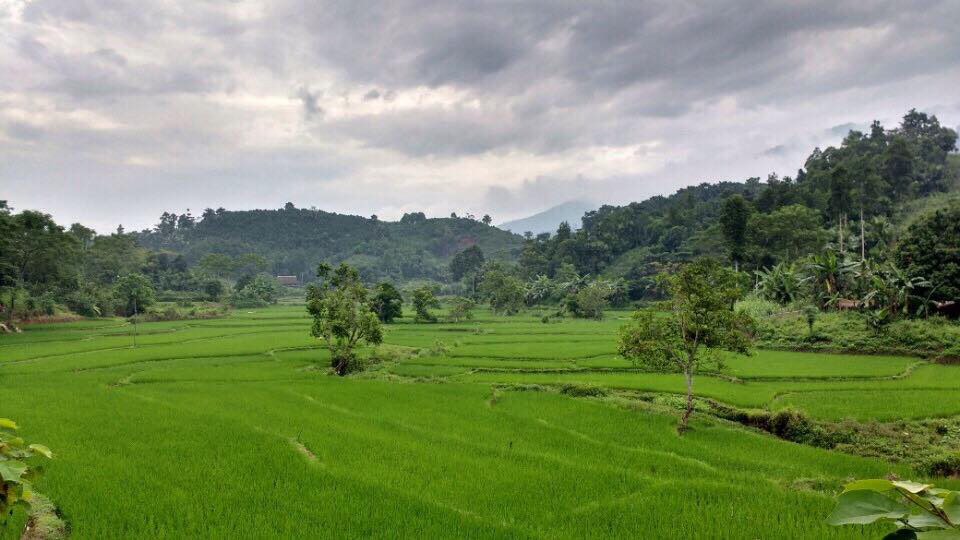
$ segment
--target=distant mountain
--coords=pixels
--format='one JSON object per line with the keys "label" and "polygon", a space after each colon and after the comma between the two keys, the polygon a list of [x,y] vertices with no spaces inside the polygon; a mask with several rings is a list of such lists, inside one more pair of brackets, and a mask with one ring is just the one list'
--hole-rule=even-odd
{"label": "distant mountain", "polygon": [[518,256],[523,239],[519,236],[468,218],[426,218],[422,212],[406,214],[397,222],[298,208],[289,205],[285,209],[235,211],[207,209],[201,219],[164,213],[156,227],[135,234],[139,244],[150,249],[181,253],[193,264],[209,254],[221,254],[235,257],[251,253],[265,257],[273,273],[285,275],[311,275],[317,264],[346,262],[358,268],[363,278],[369,281],[385,279],[404,281],[423,279],[446,281],[449,262],[456,253],[474,245],[480,246],[488,259],[515,260]]}
{"label": "distant mountain", "polygon": [[504,230],[519,234],[529,231],[535,234],[546,232],[555,232],[560,222],[567,221],[574,230],[579,229],[581,225],[581,219],[585,212],[596,209],[596,204],[580,200],[572,200],[527,217],[502,223],[498,227]]}

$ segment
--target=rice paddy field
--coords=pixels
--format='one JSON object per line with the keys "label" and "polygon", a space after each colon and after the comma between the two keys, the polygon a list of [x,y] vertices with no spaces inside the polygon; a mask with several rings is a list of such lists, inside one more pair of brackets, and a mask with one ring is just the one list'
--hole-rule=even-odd
{"label": "rice paddy field", "polygon": [[[615,332],[629,314],[613,312],[602,322],[569,320],[544,325],[534,314],[498,318],[481,312],[475,321],[457,324],[393,324],[376,356],[384,359],[364,374],[341,378],[327,374],[328,355],[309,334],[309,321],[301,305],[239,311],[224,319],[139,324],[134,348],[132,327],[120,319],[30,326],[21,334],[0,336],[0,416],[16,419],[26,440],[47,444],[56,454],[39,486],[68,520],[71,538],[464,538],[879,538],[883,528],[826,526],[836,488],[849,479],[893,475],[917,478],[907,466],[794,444],[713,417],[695,416],[692,430],[680,438],[675,432],[676,416],[667,411],[530,389],[575,384],[670,394],[684,391],[680,376],[640,372],[616,354]],[[758,351],[751,357],[730,357],[723,375],[703,374],[694,381],[697,395],[742,408],[797,408],[818,419],[892,420],[960,416],[960,366],[933,365],[916,358]]]}

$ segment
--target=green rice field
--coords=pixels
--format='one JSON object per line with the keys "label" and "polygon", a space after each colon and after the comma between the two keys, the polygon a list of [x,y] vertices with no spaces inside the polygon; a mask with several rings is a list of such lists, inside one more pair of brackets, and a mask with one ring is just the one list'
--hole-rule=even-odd
{"label": "green rice field", "polygon": [[[680,375],[641,372],[616,354],[616,330],[630,314],[614,311],[603,321],[541,322],[535,314],[499,318],[480,311],[477,320],[458,324],[412,324],[406,319],[387,327],[385,343],[375,355],[383,360],[362,374],[341,378],[327,374],[328,355],[309,334],[309,320],[301,305],[238,311],[223,319],[139,324],[133,349],[133,327],[120,319],[28,326],[23,334],[0,336],[0,416],[17,420],[27,441],[44,443],[56,453],[38,487],[60,508],[74,538],[846,538],[879,538],[886,530],[873,527],[830,527],[824,523],[838,486],[851,479],[893,474],[916,479],[910,467],[791,443],[713,417],[695,416],[692,430],[679,438],[672,412],[536,390],[572,383],[668,394],[684,392]],[[933,365],[917,358],[758,351],[750,357],[729,357],[723,374],[702,374],[694,381],[697,394],[738,408],[797,408],[818,419],[892,420],[960,416],[960,366]]]}

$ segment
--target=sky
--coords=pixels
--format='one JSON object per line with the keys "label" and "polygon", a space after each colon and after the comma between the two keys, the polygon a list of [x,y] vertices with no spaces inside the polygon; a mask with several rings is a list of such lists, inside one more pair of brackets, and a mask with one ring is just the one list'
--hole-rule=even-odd
{"label": "sky", "polygon": [[43,209],[65,225],[77,221],[107,233],[121,223],[129,230],[151,226],[162,211],[201,213],[204,208],[279,208],[288,200],[299,206],[396,220],[405,212],[490,214],[496,222],[522,217],[575,198],[617,205],[699,183],[794,174],[814,146],[837,144],[849,128],[865,128],[874,118],[892,128],[911,107],[937,115],[947,127],[960,125],[960,1],[849,0],[758,2],[744,0],[584,1],[295,1],[0,0],[0,196],[17,209]]}

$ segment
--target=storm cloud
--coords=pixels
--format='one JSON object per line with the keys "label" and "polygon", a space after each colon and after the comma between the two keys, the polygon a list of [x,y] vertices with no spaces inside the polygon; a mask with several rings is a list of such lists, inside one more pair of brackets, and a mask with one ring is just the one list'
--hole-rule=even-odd
{"label": "storm cloud", "polygon": [[936,113],[947,126],[960,122],[960,35],[955,30],[960,4],[950,1],[871,1],[749,2],[745,0],[616,2],[546,1],[463,2],[426,0],[306,2],[302,0],[156,3],[127,0],[0,0],[0,131],[0,196],[17,208],[43,208],[63,222],[80,220],[101,230],[148,226],[162,210],[278,207],[285,203],[395,219],[405,212],[491,214],[499,222],[584,196],[600,202],[623,203],[695,183],[794,173],[813,146],[838,143],[848,129],[877,119],[890,127],[911,107]]}

